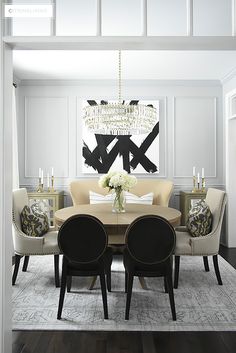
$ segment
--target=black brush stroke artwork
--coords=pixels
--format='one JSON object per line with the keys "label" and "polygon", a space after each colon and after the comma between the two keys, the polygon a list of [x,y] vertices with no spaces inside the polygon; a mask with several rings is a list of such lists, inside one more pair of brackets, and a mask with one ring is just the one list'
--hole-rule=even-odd
{"label": "black brush stroke artwork", "polygon": [[[83,146],[82,153],[84,160],[85,164],[91,167],[99,173],[107,173],[118,156],[122,158],[123,165],[123,169],[130,173],[131,171],[136,169],[139,164],[141,165],[147,173],[154,173],[158,171],[157,167],[145,154],[148,149],[157,137],[159,133],[159,122],[157,122],[153,129],[146,137],[140,146],[137,146],[131,139],[131,135],[120,136],[110,135],[95,134],[97,145],[91,152],[87,144],[83,141]],[[108,147],[112,141],[116,141],[112,149],[108,152]],[[97,105],[96,101],[87,101],[91,105]],[[131,101],[130,104],[138,104],[138,101]],[[108,103],[103,101],[104,103]]]}

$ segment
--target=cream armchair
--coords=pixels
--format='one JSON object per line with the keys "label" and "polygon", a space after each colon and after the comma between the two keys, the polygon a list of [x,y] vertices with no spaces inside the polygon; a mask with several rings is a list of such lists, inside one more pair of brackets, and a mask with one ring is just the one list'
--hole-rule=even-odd
{"label": "cream armchair", "polygon": [[57,239],[58,231],[51,231],[47,232],[44,236],[40,237],[34,237],[28,236],[22,231],[21,227],[20,214],[23,209],[25,205],[28,205],[28,197],[26,189],[22,188],[13,191],[13,240],[15,255],[15,263],[13,275],[12,280],[12,284],[15,285],[16,280],[20,263],[21,257],[25,256],[23,271],[26,271],[28,266],[29,256],[34,255],[54,255],[55,281],[56,287],[59,287],[59,255],[60,251],[58,245]]}
{"label": "cream armchair", "polygon": [[221,229],[222,225],[223,218],[227,197],[225,192],[217,189],[209,188],[205,200],[209,207],[213,216],[213,222],[211,231],[208,235],[200,237],[192,237],[187,231],[186,227],[176,227],[176,238],[175,261],[175,269],[174,288],[178,287],[179,272],[180,260],[180,256],[190,255],[191,256],[203,256],[204,266],[206,271],[209,271],[208,256],[213,256],[213,262],[218,284],[222,286],[222,282],[219,269],[217,256],[219,251]]}
{"label": "cream armchair", "polygon": [[[153,192],[153,204],[167,207],[173,190],[173,182],[168,180],[150,179],[138,179],[138,184],[129,191],[139,197],[143,195],[148,193]],[[108,189],[104,189],[99,187],[98,183],[98,179],[81,179],[72,181],[69,188],[73,203],[73,205],[85,204],[89,204],[89,191],[92,191],[104,195],[108,194]]]}

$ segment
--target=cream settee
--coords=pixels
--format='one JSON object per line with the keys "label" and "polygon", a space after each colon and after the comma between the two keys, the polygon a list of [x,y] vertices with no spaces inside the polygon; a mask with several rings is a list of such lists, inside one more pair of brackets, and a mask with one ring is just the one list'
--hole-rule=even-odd
{"label": "cream settee", "polygon": [[[167,180],[151,179],[138,179],[136,186],[129,191],[139,197],[152,192],[153,194],[153,204],[167,207],[173,190],[173,185],[172,181]],[[108,192],[108,188],[104,189],[98,186],[98,179],[79,179],[71,182],[69,188],[73,203],[73,205],[86,204],[90,204],[89,197],[89,191],[95,192],[99,194],[106,195]]]}

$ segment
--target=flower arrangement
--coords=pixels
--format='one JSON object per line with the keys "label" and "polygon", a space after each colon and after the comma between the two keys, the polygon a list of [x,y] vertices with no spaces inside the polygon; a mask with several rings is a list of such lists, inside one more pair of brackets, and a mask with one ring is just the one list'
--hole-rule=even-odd
{"label": "flower arrangement", "polygon": [[106,174],[100,177],[99,182],[98,182],[100,187],[104,188],[108,187],[110,192],[110,190],[114,190],[115,192],[115,196],[113,206],[113,211],[116,212],[125,212],[124,205],[125,199],[123,193],[123,191],[127,191],[129,190],[137,184],[137,180],[136,177],[128,174],[124,171],[116,172],[118,171],[111,171]]}

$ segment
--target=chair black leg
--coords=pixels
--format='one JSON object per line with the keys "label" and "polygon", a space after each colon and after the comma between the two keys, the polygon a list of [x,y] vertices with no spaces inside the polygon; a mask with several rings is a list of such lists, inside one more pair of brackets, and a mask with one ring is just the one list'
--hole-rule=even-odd
{"label": "chair black leg", "polygon": [[203,256],[204,267],[206,272],[209,272],[210,271],[209,267],[208,258],[207,256]]}
{"label": "chair black leg", "polygon": [[166,280],[168,288],[169,297],[171,309],[172,315],[173,320],[176,321],[176,314],[175,305],[173,289],[172,276],[171,274],[170,274],[166,276]]}
{"label": "chair black leg", "polygon": [[57,319],[61,319],[62,310],[63,306],[65,293],[67,280],[67,267],[64,262],[64,260],[63,259],[62,275],[61,280],[61,284],[59,300],[58,308]]}
{"label": "chair black leg", "polygon": [[72,281],[72,276],[67,276],[67,292],[69,293],[71,291]]}
{"label": "chair black leg", "polygon": [[102,273],[100,275],[100,281],[102,293],[103,306],[104,310],[104,319],[108,319],[108,312],[107,299],[106,284],[105,275],[106,274]]}
{"label": "chair black leg", "polygon": [[28,271],[27,270],[28,265],[29,261],[29,256],[25,256],[22,270],[24,272]]}
{"label": "chair black leg", "polygon": [[15,284],[16,281],[19,268],[21,257],[20,255],[15,254],[15,261],[14,270],[12,278],[12,285],[16,285]]}
{"label": "chair black leg", "polygon": [[180,256],[175,256],[175,264],[174,279],[174,288],[176,289],[178,288],[179,274],[180,260]]}
{"label": "chair black leg", "polygon": [[126,307],[125,316],[125,320],[129,320],[130,305],[131,301],[132,292],[133,282],[133,274],[131,273],[127,273],[128,280],[127,281],[127,290]]}
{"label": "chair black leg", "polygon": [[54,265],[55,281],[55,285],[56,287],[60,287],[59,269],[59,255],[54,255]]}
{"label": "chair black leg", "polygon": [[219,285],[223,285],[219,269],[218,262],[218,256],[216,255],[213,256],[213,261],[215,272],[217,279]]}
{"label": "chair black leg", "polygon": [[108,292],[111,292],[111,270],[108,270],[106,275],[107,283],[107,288]]}
{"label": "chair black leg", "polygon": [[127,293],[128,289],[128,274],[126,270],[125,272],[125,293]]}

